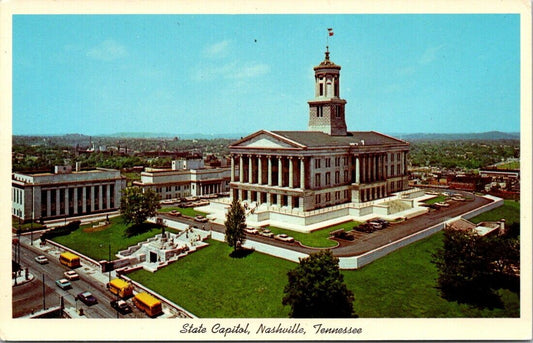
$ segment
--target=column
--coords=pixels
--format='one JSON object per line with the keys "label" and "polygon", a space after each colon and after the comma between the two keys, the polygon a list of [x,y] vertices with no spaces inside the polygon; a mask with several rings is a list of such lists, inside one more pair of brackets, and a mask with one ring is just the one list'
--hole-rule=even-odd
{"label": "column", "polygon": [[287,185],[291,188],[293,188],[294,180],[293,181],[294,177],[293,172],[294,172],[293,167],[293,160],[292,156],[290,157],[288,157],[289,167],[289,185]]}
{"label": "column", "polygon": [[[280,156],[278,156],[278,185],[279,187],[283,187],[283,172],[282,174],[283,168],[282,157]],[[278,199],[279,201],[279,196]]]}
{"label": "column", "polygon": [[102,185],[99,185],[98,188],[99,188],[98,195],[99,210],[102,210],[103,208],[102,198],[103,199]]}
{"label": "column", "polygon": [[[305,189],[305,159],[306,158],[302,157],[300,159],[300,187],[301,189]],[[302,203],[302,210],[303,208],[303,200],[301,197]]]}
{"label": "column", "polygon": [[239,157],[239,182],[242,183],[243,183],[244,175],[243,156],[241,154]]}
{"label": "column", "polygon": [[361,183],[367,182],[366,181],[366,164],[365,162],[366,156],[363,155],[361,158]]}
{"label": "column", "polygon": [[84,185],[82,188],[82,213],[86,213],[87,212],[86,205],[86,188]]}
{"label": "column", "polygon": [[95,209],[94,192],[94,186],[90,186],[90,203],[91,211],[92,213]]}
{"label": "column", "polygon": [[300,210],[302,210],[303,212],[304,208],[304,198],[303,196],[298,198],[299,206]]}
{"label": "column", "polygon": [[49,189],[45,192],[47,193],[46,196],[47,197],[46,204],[47,208],[46,213],[47,213],[47,217],[50,217],[51,215],[51,190]]}
{"label": "column", "polygon": [[257,160],[258,170],[258,177],[257,182],[258,184],[262,184],[262,157],[260,156],[259,155]]}
{"label": "column", "polygon": [[288,209],[289,207],[292,211],[293,208],[292,197],[293,196],[289,195],[287,197],[287,203]]}
{"label": "column", "polygon": [[360,182],[360,163],[359,158],[360,157],[356,156],[355,161],[355,183],[359,184]]}
{"label": "column", "polygon": [[67,188],[65,188],[64,205],[65,209],[64,213],[66,214],[64,215],[69,215],[69,189]]}
{"label": "column", "polygon": [[248,171],[249,173],[248,177],[248,181],[249,183],[253,183],[253,162],[252,155],[248,155]]}
{"label": "column", "polygon": [[73,194],[73,205],[74,203],[73,210],[74,208],[73,212],[74,214],[78,214],[78,187],[74,187]]}
{"label": "column", "polygon": [[59,216],[60,214],[60,193],[61,193],[59,188],[57,189],[56,190],[56,200],[55,198],[56,204],[56,215]]}
{"label": "column", "polygon": [[272,184],[272,163],[271,156],[268,156],[268,186],[271,186]]}
{"label": "column", "polygon": [[235,156],[231,155],[231,182],[234,182],[235,180],[235,164],[234,157]]}
{"label": "column", "polygon": [[372,180],[374,183],[377,179],[377,157],[378,156],[374,155],[372,157]]}

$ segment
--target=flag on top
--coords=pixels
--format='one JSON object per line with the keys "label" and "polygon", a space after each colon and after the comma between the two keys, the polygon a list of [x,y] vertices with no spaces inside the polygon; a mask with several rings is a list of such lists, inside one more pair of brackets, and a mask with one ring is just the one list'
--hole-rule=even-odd
{"label": "flag on top", "polygon": [[326,29],[328,30],[329,36],[333,36],[334,34],[333,29],[331,28]]}

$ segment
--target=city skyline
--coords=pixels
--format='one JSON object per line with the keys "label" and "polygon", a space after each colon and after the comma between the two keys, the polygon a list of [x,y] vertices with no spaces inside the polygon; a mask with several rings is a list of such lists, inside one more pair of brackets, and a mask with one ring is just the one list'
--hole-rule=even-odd
{"label": "city skyline", "polygon": [[[520,132],[520,15],[486,14],[373,15],[14,15],[13,23],[13,135],[42,135],[77,133],[89,135],[103,135],[121,132],[143,132],[189,134],[251,133],[258,130],[307,130],[308,100],[313,99],[313,68],[324,59],[325,47],[329,44],[330,60],[342,66],[340,96],[346,100],[346,122],[350,131],[453,133],[495,131]],[[334,35],[329,38],[327,28],[333,28]]]}

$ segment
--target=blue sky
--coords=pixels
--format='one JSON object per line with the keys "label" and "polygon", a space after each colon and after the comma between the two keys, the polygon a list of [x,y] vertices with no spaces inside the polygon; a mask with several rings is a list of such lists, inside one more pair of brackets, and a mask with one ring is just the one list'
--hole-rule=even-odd
{"label": "blue sky", "polygon": [[329,40],[332,61],[341,65],[341,97],[347,100],[346,113],[348,129],[354,131],[374,130],[386,133],[451,133],[520,130],[520,17],[512,14],[394,15],[14,15],[13,23],[13,134],[53,134],[76,133],[94,135],[121,132],[147,132],[184,134],[205,133],[251,133],[258,130],[306,130],[308,122],[308,102],[314,95],[313,67],[323,61],[328,27],[333,27],[335,34]]}

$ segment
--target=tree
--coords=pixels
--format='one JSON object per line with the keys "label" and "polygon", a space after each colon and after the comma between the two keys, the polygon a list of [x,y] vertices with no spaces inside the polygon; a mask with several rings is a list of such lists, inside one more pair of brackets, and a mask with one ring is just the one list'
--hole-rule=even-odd
{"label": "tree", "polygon": [[492,288],[494,278],[493,255],[492,251],[493,247],[492,243],[474,232],[468,232],[451,229],[444,229],[444,246],[433,255],[433,263],[435,263],[439,272],[437,282],[442,294],[445,299],[476,304],[488,304],[494,301],[495,295]]}
{"label": "tree", "polygon": [[334,257],[330,250],[324,250],[309,255],[309,257],[301,259],[299,266],[288,272],[288,283],[284,289],[285,295],[282,300],[282,305],[291,305],[291,310],[289,316],[293,318],[338,318],[355,317],[353,310],[353,306],[354,296],[352,291],[348,290],[344,282],[344,276],[339,272],[338,258]]}
{"label": "tree", "polygon": [[144,191],[138,187],[130,187],[123,190],[121,200],[120,211],[126,223],[130,223],[141,224],[149,217],[155,216],[158,209],[161,208],[160,202],[160,197],[157,193],[150,189],[145,189]]}
{"label": "tree", "polygon": [[245,223],[245,214],[244,209],[237,198],[234,198],[230,207],[227,214],[225,224],[226,231],[225,232],[225,240],[229,246],[233,247],[234,251],[244,243],[245,239],[245,235],[244,230],[246,226]]}

